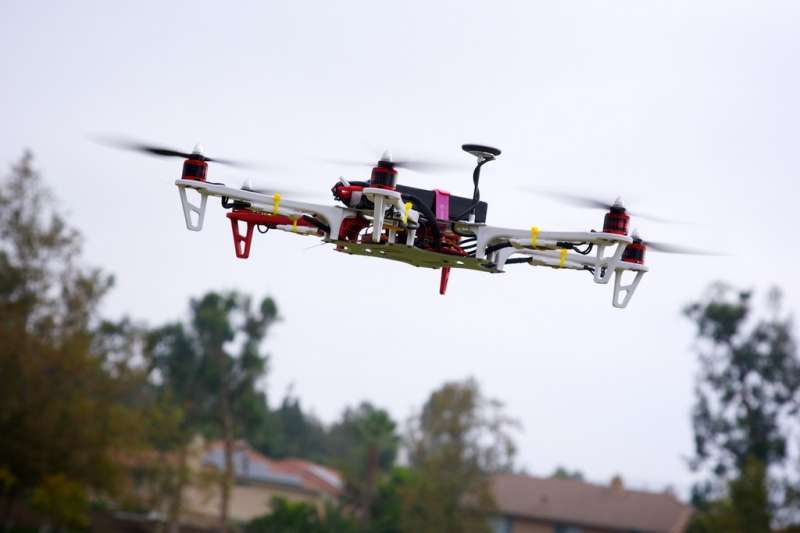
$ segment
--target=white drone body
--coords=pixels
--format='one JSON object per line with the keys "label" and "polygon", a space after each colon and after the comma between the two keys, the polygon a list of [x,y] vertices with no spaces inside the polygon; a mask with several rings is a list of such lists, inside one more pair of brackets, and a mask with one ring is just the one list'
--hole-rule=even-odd
{"label": "white drone body", "polygon": [[[488,204],[480,200],[479,182],[481,167],[501,154],[500,149],[467,143],[461,148],[478,159],[473,174],[474,189],[472,198],[456,196],[445,191],[414,188],[397,183],[397,168],[424,170],[443,165],[419,160],[393,160],[388,150],[373,167],[369,181],[351,182],[341,179],[330,189],[338,205],[324,205],[288,199],[276,190],[255,190],[248,184],[238,189],[207,180],[208,162],[240,166],[236,161],[207,157],[199,144],[190,153],[113,136],[97,139],[104,144],[161,157],[176,157],[184,160],[181,178],[176,181],[187,229],[199,232],[203,227],[209,197],[219,197],[230,221],[236,256],[243,259],[249,257],[254,229],[262,233],[273,230],[318,237],[342,253],[395,260],[419,267],[441,270],[439,294],[445,294],[451,269],[466,269],[489,273],[503,273],[510,265],[519,264],[590,272],[595,283],[608,284],[614,278],[612,305],[620,309],[627,306],[648,269],[644,264],[645,249],[671,253],[704,254],[708,252],[644,240],[628,232],[630,214],[619,200],[613,204],[577,195],[557,195],[571,203],[606,210],[602,231],[571,232],[542,230],[535,226],[525,229],[497,227],[486,224]],[[189,199],[190,190],[200,196],[196,202]]]}
{"label": "white drone body", "polygon": [[[421,212],[409,205],[398,191],[379,187],[363,187],[362,192],[373,206],[370,210],[344,206],[326,205],[284,199],[280,193],[269,194],[193,179],[177,179],[174,184],[178,187],[187,229],[197,231],[202,230],[209,196],[223,198],[223,205],[237,204],[246,207],[247,216],[237,217],[234,212],[228,215],[232,223],[237,256],[248,257],[253,225],[259,225],[258,215],[267,216],[271,222],[285,217],[285,224],[270,224],[270,228],[302,235],[318,236],[344,253],[396,260],[420,267],[443,269],[442,286],[446,287],[446,274],[450,268],[475,270],[490,273],[503,273],[508,264],[525,262],[530,265],[572,270],[592,271],[594,283],[607,284],[614,278],[612,305],[620,309],[627,306],[647,269],[646,265],[622,260],[624,251],[634,241],[629,235],[606,232],[570,232],[541,230],[535,226],[528,229],[513,229],[492,226],[467,219],[449,223],[453,231],[474,241],[474,252],[461,256],[415,246],[416,234],[420,227]],[[365,219],[369,225],[357,241],[342,238],[342,226],[355,219]],[[571,247],[593,245],[595,253],[586,255],[576,252]],[[199,203],[191,203],[187,194],[188,188],[200,194]],[[309,219],[317,220],[322,228],[300,223]],[[244,235],[238,225],[248,223],[247,231]],[[622,281],[626,272],[631,272],[629,281]]]}

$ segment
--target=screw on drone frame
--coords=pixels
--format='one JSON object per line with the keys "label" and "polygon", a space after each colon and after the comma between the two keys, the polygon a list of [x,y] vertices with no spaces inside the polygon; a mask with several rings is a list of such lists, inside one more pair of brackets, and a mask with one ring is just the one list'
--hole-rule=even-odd
{"label": "screw on drone frame", "polygon": [[474,144],[465,144],[461,146],[465,152],[469,153],[477,158],[477,163],[473,173],[474,192],[473,193],[473,201],[469,208],[455,218],[462,219],[467,215],[469,218],[470,222],[474,222],[475,216],[475,209],[480,201],[479,183],[481,167],[485,164],[496,159],[501,153],[501,150],[489,146]]}

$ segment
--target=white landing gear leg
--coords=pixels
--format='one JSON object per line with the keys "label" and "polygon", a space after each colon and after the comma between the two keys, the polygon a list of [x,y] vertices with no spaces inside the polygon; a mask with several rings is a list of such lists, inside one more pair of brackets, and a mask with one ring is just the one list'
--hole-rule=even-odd
{"label": "white landing gear leg", "polygon": [[[201,197],[200,205],[198,206],[192,204],[187,197],[186,187],[179,186],[179,193],[186,225],[187,229],[191,231],[201,231],[203,226],[208,196],[201,191],[198,191]],[[193,223],[192,218],[193,213],[197,215],[197,221]]]}
{"label": "white landing gear leg", "polygon": [[376,193],[373,197],[374,208],[373,219],[373,229],[372,238],[373,242],[380,243],[383,226],[384,216],[384,196]]}

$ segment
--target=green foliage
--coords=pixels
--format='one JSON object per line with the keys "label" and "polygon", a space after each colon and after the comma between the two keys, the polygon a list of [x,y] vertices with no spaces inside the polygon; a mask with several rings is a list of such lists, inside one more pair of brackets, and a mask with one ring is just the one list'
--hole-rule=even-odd
{"label": "green foliage", "polygon": [[326,429],[320,421],[310,414],[303,411],[300,399],[288,394],[282,401],[280,406],[271,413],[271,417],[267,422],[272,430],[272,434],[263,441],[266,454],[276,457],[303,457],[317,461],[328,462],[328,449]]}
{"label": "green foliage", "polygon": [[690,464],[696,470],[706,469],[709,475],[706,481],[694,488],[693,502],[708,516],[697,521],[729,521],[742,531],[761,531],[768,527],[772,510],[780,510],[786,493],[779,482],[788,482],[788,478],[778,479],[789,452],[787,441],[800,408],[800,364],[791,319],[782,312],[780,293],[775,289],[768,295],[764,316],[756,316],[756,308],[750,291],[736,290],[724,284],[715,284],[703,299],[688,306],[684,312],[697,326],[697,350],[701,366],[695,387],[696,401],[692,415],[695,438],[695,456]]}
{"label": "green foliage", "polygon": [[261,350],[261,344],[269,328],[277,319],[277,307],[271,298],[264,298],[254,311],[250,298],[236,292],[210,292],[190,303],[190,319],[188,324],[172,323],[150,331],[147,338],[145,351],[149,359],[152,371],[156,371],[161,382],[160,391],[171,396],[183,410],[187,433],[200,432],[210,437],[218,437],[222,434],[220,416],[221,402],[226,399],[219,396],[222,389],[226,390],[236,434],[247,437],[248,428],[263,423],[266,413],[266,398],[256,387],[257,381],[265,375],[267,367],[267,356]]}
{"label": "green foliage", "polygon": [[718,532],[735,533],[769,533],[771,517],[769,511],[768,493],[766,472],[764,466],[757,459],[751,459],[745,465],[740,477],[730,482],[728,486],[728,495],[716,501],[710,503],[703,512],[695,514],[688,529],[689,533],[714,533]]}
{"label": "green foliage", "polygon": [[402,490],[403,508],[402,527],[403,531],[436,532],[459,532],[486,531],[488,527],[485,513],[495,508],[490,486],[491,473],[511,468],[515,447],[508,431],[517,423],[503,414],[500,402],[485,398],[475,380],[447,383],[432,393],[422,410],[411,423],[408,439],[409,460],[414,474]]}
{"label": "green foliage", "polygon": [[696,389],[697,400],[693,413],[696,450],[695,464],[710,463],[713,471],[720,476],[738,472],[750,456],[769,466],[784,461],[787,452],[786,436],[779,423],[786,417],[796,415],[800,406],[800,362],[792,332],[791,320],[781,314],[779,293],[773,293],[768,302],[767,317],[756,320],[752,327],[747,327],[747,320],[753,313],[751,293],[747,291],[737,291],[720,284],[714,286],[705,300],[689,305],[685,312],[697,325],[698,345],[701,367]]}
{"label": "green foliage", "polygon": [[245,533],[357,533],[361,531],[355,521],[342,512],[339,508],[328,506],[322,513],[314,506],[304,502],[290,502],[281,498],[275,498],[272,503],[272,511],[268,514],[250,521],[244,528]]}
{"label": "green foliage", "polygon": [[32,155],[26,154],[0,188],[0,406],[0,467],[13,482],[4,487],[7,501],[34,497],[39,509],[44,509],[59,520],[77,522],[78,492],[88,487],[98,494],[115,490],[119,471],[111,453],[124,450],[135,440],[133,432],[135,413],[126,403],[132,391],[141,381],[137,372],[117,359],[120,344],[102,341],[115,328],[98,322],[98,302],[111,286],[111,278],[80,264],[80,235],[56,212],[56,204],[32,166]]}
{"label": "green foliage", "polygon": [[331,427],[328,436],[328,451],[335,465],[343,471],[347,482],[346,497],[347,501],[360,510],[367,523],[370,519],[370,509],[376,494],[378,482],[393,466],[400,440],[396,432],[396,424],[385,410],[377,408],[366,401],[354,409],[348,408],[343,414],[342,419]]}
{"label": "green foliage", "polygon": [[370,519],[367,528],[368,533],[402,533],[402,529],[404,510],[404,495],[408,494],[413,486],[414,472],[407,468],[395,467],[379,484],[377,495],[372,502],[369,515]]}
{"label": "green foliage", "polygon": [[233,482],[233,442],[238,437],[250,437],[248,428],[262,428],[266,412],[266,398],[255,386],[265,373],[267,356],[261,350],[261,344],[269,328],[277,319],[277,308],[272,298],[264,298],[254,311],[250,297],[232,291],[223,293],[210,292],[190,303],[191,312],[189,324],[173,323],[154,330],[148,335],[145,350],[151,369],[161,383],[160,393],[173,399],[182,409],[185,441],[177,444],[182,466],[178,471],[172,515],[178,514],[183,484],[186,479],[185,462],[188,440],[194,434],[201,433],[210,438],[220,438],[224,441],[225,459],[223,475],[220,479],[220,526],[223,531],[227,527],[230,492]]}
{"label": "green foliage", "polygon": [[54,525],[65,526],[84,527],[88,525],[88,500],[84,487],[80,484],[69,480],[62,475],[47,475],[33,493],[31,500],[32,508],[48,518]]}
{"label": "green foliage", "polygon": [[576,469],[571,471],[567,468],[560,466],[558,466],[551,475],[550,477],[556,479],[569,479],[573,480],[582,481],[585,479],[583,473]]}
{"label": "green foliage", "polygon": [[85,341],[92,319],[96,317],[97,303],[112,285],[112,279],[98,270],[82,267],[77,262],[81,249],[80,234],[71,228],[57,211],[55,202],[32,165],[32,156],[28,151],[13,169],[12,173],[0,188],[0,316],[4,317],[1,323],[4,333],[36,335],[40,340],[61,346]]}

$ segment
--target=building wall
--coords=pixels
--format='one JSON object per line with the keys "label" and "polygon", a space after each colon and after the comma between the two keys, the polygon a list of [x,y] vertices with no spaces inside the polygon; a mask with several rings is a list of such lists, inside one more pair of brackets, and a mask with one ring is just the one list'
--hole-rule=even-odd
{"label": "building wall", "polygon": [[[300,501],[321,506],[324,500],[319,496],[307,492],[288,489],[267,485],[252,485],[236,484],[231,490],[229,516],[232,521],[244,522],[267,513],[270,509],[270,502],[275,497],[281,497],[291,501]],[[219,515],[220,501],[220,491],[216,486],[205,490],[191,489],[186,491],[184,507],[186,516],[194,517],[194,522],[213,523]]]}

